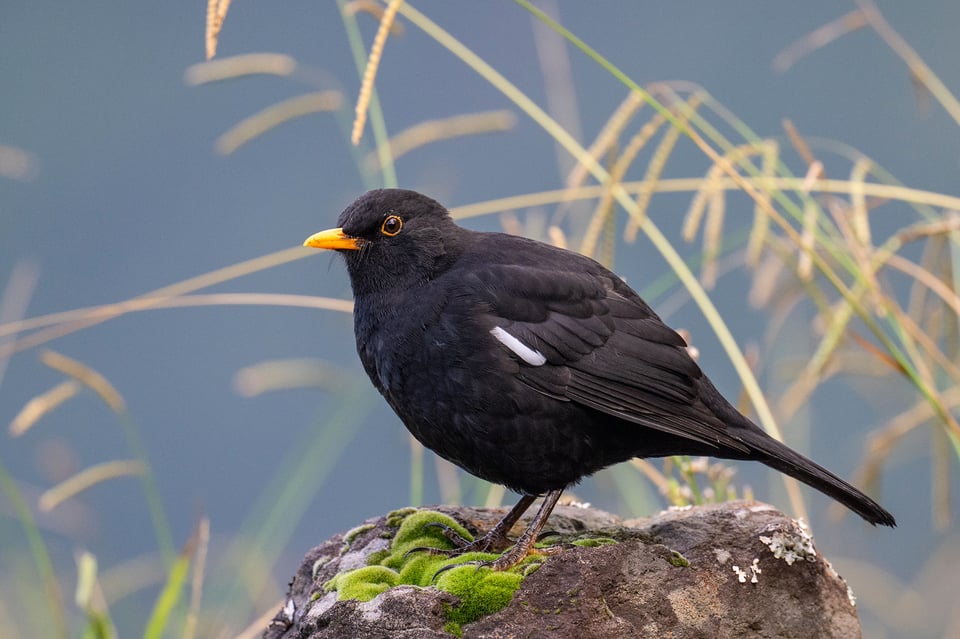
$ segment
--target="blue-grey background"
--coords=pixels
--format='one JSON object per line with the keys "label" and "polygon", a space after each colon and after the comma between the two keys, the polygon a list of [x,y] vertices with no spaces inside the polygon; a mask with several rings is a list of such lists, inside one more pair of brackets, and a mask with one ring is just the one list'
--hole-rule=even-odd
{"label": "blue-grey background", "polygon": [[[0,6],[0,143],[28,150],[37,162],[31,180],[0,179],[0,286],[20,263],[40,272],[27,316],[117,301],[220,267],[301,243],[305,235],[332,225],[343,206],[365,189],[343,132],[360,82],[334,2],[237,3],[224,24],[218,56],[264,51],[286,53],[319,72],[321,87],[345,91],[347,115],[314,115],[290,122],[224,158],[213,151],[215,137],[241,119],[275,102],[315,88],[292,79],[260,76],[197,87],[184,84],[184,69],[203,59],[203,3],[122,1],[64,3],[5,0]],[[263,482],[340,401],[321,391],[298,390],[244,399],[232,389],[236,370],[264,359],[322,357],[359,376],[349,316],[341,313],[270,307],[211,307],[135,313],[53,342],[50,346],[99,370],[118,387],[142,433],[178,544],[188,536],[199,511],[211,517],[215,557],[247,517]],[[558,2],[559,15],[564,23],[640,83],[677,79],[699,83],[761,135],[780,135],[782,118],[791,118],[805,135],[840,140],[871,156],[909,186],[954,194],[960,161],[960,128],[936,105],[920,109],[906,68],[872,31],[861,30],[817,52],[779,75],[770,62],[787,44],[854,7],[850,2]],[[925,636],[914,626],[892,625],[868,610],[901,601],[914,585],[931,611],[926,632],[938,637],[946,623],[945,603],[928,590],[931,554],[957,555],[956,530],[934,531],[930,517],[929,430],[922,429],[897,454],[882,483],[882,501],[902,523],[896,531],[870,530],[849,517],[838,525],[827,522],[826,499],[811,494],[810,510],[819,545],[854,582],[870,636]],[[281,582],[309,546],[367,517],[408,503],[409,467],[406,432],[370,389],[370,412],[283,548],[276,574]],[[440,143],[412,153],[397,165],[401,185],[430,192],[451,206],[562,186],[553,141],[523,115],[512,132]],[[404,36],[390,38],[376,83],[392,133],[426,119],[511,106],[496,90],[408,23]],[[546,97],[529,14],[512,2],[427,2],[415,4],[543,105]],[[0,460],[29,493],[50,485],[38,459],[57,441],[72,449],[76,467],[128,456],[114,416],[88,393],[62,407],[22,439],[2,438]],[[156,547],[138,483],[119,479],[83,494],[89,522],[50,542],[68,585],[74,548],[88,548],[107,566]],[[807,415],[815,441],[797,444],[840,475],[849,476],[861,460],[863,435],[915,401],[907,387],[876,404],[840,381],[819,392]],[[943,0],[918,3],[880,2],[881,10],[950,88],[960,87],[960,4]],[[218,287],[214,290],[350,296],[342,265],[319,255]],[[588,143],[625,94],[625,88],[574,50],[570,55],[584,143]],[[26,401],[61,380],[30,351],[14,356],[0,386],[0,424],[8,423]],[[749,277],[739,274],[727,279],[714,297],[740,341],[759,341],[765,315],[745,308]],[[692,304],[672,313],[670,322],[692,329],[706,369],[728,395],[740,389],[725,358]],[[668,268],[643,239],[634,246],[618,248],[616,267],[638,288]],[[651,212],[673,240],[690,197],[655,199]],[[786,509],[782,489],[759,467],[741,464],[738,477]],[[689,150],[667,172],[675,176],[701,176],[709,165]],[[577,492],[609,510],[621,506],[616,493],[588,482]],[[743,201],[727,210],[732,226],[748,224],[752,208]],[[0,553],[22,544],[6,514]],[[870,563],[896,578],[879,595]],[[909,218],[899,207],[877,223],[888,230]],[[428,462],[427,503],[440,497]],[[372,18],[360,16],[367,47],[376,28]],[[476,228],[496,228],[496,218],[469,221]]]}

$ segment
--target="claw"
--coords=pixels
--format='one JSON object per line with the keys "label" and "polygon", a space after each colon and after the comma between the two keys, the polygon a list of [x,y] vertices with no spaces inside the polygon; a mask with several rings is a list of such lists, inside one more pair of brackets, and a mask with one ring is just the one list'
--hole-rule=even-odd
{"label": "claw", "polygon": [[495,562],[483,561],[471,561],[467,562],[449,564],[438,569],[434,574],[431,580],[431,583],[435,582],[439,575],[444,572],[458,567],[474,565],[478,571],[481,567],[492,567]]}
{"label": "claw", "polygon": [[433,527],[440,528],[443,535],[458,548],[464,548],[469,546],[472,542],[461,535],[451,527],[440,522],[429,522],[423,525],[426,527]]}
{"label": "claw", "polygon": [[559,533],[552,531],[544,531],[536,536],[535,543],[539,543],[548,538],[556,536],[559,536]]}
{"label": "claw", "polygon": [[459,550],[451,550],[429,547],[416,547],[405,552],[403,556],[404,560],[412,554],[420,552],[425,552],[434,555],[442,555],[450,557],[456,556],[459,552]]}

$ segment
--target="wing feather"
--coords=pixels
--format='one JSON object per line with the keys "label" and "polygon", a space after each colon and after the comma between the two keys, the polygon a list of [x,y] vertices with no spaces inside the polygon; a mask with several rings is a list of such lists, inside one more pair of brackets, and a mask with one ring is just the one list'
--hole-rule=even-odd
{"label": "wing feather", "polygon": [[485,300],[487,321],[493,326],[499,326],[546,358],[546,364],[533,367],[520,361],[517,377],[529,387],[551,397],[577,403],[630,422],[715,447],[747,451],[746,445],[728,433],[724,423],[700,398],[701,370],[689,355],[684,340],[661,321],[651,308],[616,276],[594,262],[586,260],[583,271],[570,272],[531,265],[491,265],[474,272]]}

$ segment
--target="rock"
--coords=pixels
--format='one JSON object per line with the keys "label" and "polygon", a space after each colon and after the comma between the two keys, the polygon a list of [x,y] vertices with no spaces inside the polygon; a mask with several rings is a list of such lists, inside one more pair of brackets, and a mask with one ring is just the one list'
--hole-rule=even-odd
{"label": "rock", "polygon": [[[407,564],[410,547],[419,547],[440,529],[421,524],[439,513],[407,509],[369,520],[355,530],[339,534],[309,552],[290,585],[287,602],[264,633],[265,639],[377,638],[448,638],[458,633],[469,639],[564,637],[586,639],[631,637],[684,639],[725,637],[854,638],[862,636],[851,591],[817,550],[803,526],[766,504],[743,501],[662,512],[654,517],[624,521],[609,513],[575,506],[558,507],[547,525],[565,541],[580,543],[544,559],[541,565],[521,567],[512,580],[497,572],[487,581],[488,570],[467,566],[446,571],[435,582],[443,588],[394,584],[411,575],[415,583],[429,584],[438,564]],[[505,512],[500,510],[438,507],[474,534],[488,530]],[[471,588],[485,593],[477,598],[450,575],[459,572]],[[353,574],[367,579],[343,580],[344,572],[372,564],[378,565]],[[348,591],[369,601],[337,599]]]}

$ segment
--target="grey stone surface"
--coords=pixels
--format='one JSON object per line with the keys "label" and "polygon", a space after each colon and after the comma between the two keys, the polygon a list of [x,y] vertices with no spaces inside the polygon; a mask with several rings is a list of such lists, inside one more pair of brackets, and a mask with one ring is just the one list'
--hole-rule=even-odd
{"label": "grey stone surface", "polygon": [[[770,506],[755,502],[733,502],[724,504],[666,511],[649,518],[623,521],[613,515],[590,508],[559,507],[549,521],[549,528],[564,534],[594,533],[619,540],[616,544],[594,547],[573,547],[550,557],[539,569],[526,577],[507,608],[462,627],[466,639],[555,638],[590,639],[630,637],[679,639],[741,637],[854,639],[861,636],[856,609],[846,584],[817,551],[803,527]],[[323,584],[340,570],[361,565],[366,555],[384,548],[391,530],[383,517],[368,520],[361,532],[339,534],[309,552],[291,584],[287,603],[264,633],[266,639],[375,638],[428,638],[453,636],[444,631],[446,607],[458,604],[455,596],[430,588],[401,586],[388,590],[369,602],[336,601],[336,593],[324,593]],[[473,530],[487,531],[504,512],[496,510],[438,507]]]}

